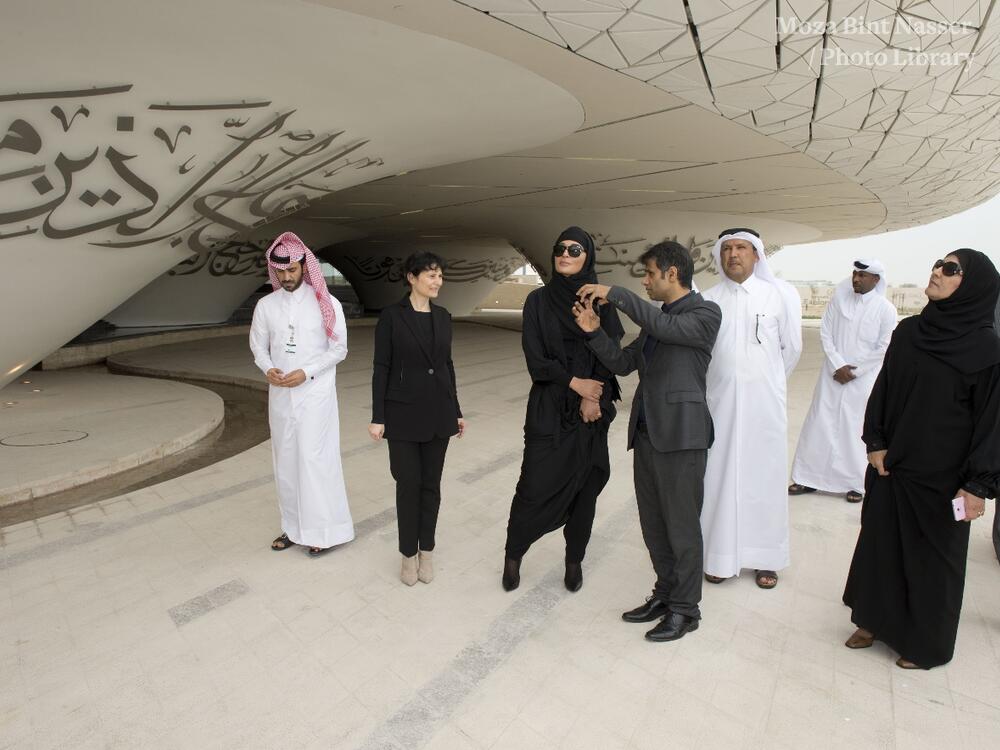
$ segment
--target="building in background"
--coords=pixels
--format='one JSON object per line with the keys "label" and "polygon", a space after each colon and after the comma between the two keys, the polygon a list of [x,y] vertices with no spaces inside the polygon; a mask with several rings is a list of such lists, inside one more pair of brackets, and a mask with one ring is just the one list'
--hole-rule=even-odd
{"label": "building in background", "polygon": [[[802,299],[802,310],[804,319],[817,319],[821,318],[836,288],[836,284],[824,281],[791,281]],[[899,286],[891,286],[887,288],[886,296],[895,307],[899,316],[909,316],[917,313],[926,305],[927,299],[924,293],[924,288],[913,284],[904,284]]]}

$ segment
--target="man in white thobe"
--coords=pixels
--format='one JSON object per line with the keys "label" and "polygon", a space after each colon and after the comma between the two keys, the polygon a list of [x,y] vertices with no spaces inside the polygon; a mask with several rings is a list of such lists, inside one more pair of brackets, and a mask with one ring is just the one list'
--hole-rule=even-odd
{"label": "man in white thobe", "polygon": [[845,495],[848,502],[859,502],[863,499],[864,479],[868,464],[866,448],[861,438],[866,405],[898,318],[896,309],[885,296],[886,286],[884,267],[878,260],[855,260],[851,277],[838,285],[822,317],[820,335],[825,357],[812,402],[801,431],[791,472],[792,482],[788,489],[788,495],[800,495],[818,490]]}
{"label": "man in white thobe", "polygon": [[313,557],[354,538],[354,528],[348,505],[340,455],[338,402],[336,392],[336,365],[347,357],[346,326],[341,305],[328,291],[317,259],[295,234],[287,232],[279,236],[267,251],[268,271],[274,291],[260,300],[255,308],[249,340],[256,364],[269,382],[269,420],[275,476],[283,534],[273,541],[272,549],[283,550],[296,544],[306,546]]}
{"label": "man in white thobe", "polygon": [[774,276],[767,263],[764,246],[758,234],[750,229],[729,229],[722,232],[712,251],[721,281],[704,294],[705,299],[716,302],[722,310],[722,322],[707,374],[707,403],[715,425],[715,444],[709,451],[705,480],[705,498],[701,519],[704,541],[706,579],[713,584],[739,574],[743,568],[754,569],[758,587],[773,588],[777,582],[777,572],[789,564],[788,504],[786,491],[787,445],[786,380],[801,356],[801,301],[794,288]]}

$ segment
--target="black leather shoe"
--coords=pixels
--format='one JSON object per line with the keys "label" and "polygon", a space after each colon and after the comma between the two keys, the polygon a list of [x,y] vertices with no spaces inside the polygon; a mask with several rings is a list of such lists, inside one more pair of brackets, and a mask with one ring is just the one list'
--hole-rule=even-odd
{"label": "black leather shoe", "polygon": [[660,618],[668,614],[669,610],[667,605],[653,597],[648,597],[645,603],[634,609],[626,612],[622,614],[622,619],[627,622],[640,623],[650,622]]}
{"label": "black leather shoe", "polygon": [[512,591],[518,588],[520,582],[519,569],[521,561],[505,557],[504,569],[502,579],[502,585],[505,591]]}
{"label": "black leather shoe", "polygon": [[645,634],[645,639],[650,641],[657,642],[673,641],[682,638],[686,633],[696,630],[699,625],[699,619],[672,612],[666,616],[652,629]]}
{"label": "black leather shoe", "polygon": [[564,583],[567,590],[574,592],[578,591],[582,586],[583,579],[582,570],[582,564],[566,562],[565,569]]}

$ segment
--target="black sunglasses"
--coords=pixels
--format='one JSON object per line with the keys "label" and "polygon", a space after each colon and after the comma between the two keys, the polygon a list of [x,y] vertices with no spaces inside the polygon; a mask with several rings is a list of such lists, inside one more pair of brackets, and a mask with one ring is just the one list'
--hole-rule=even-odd
{"label": "black sunglasses", "polygon": [[731,229],[726,229],[721,232],[718,237],[721,238],[724,236],[729,235],[740,233],[748,233],[759,239],[760,239],[759,233],[754,230],[747,228],[729,228]]}
{"label": "black sunglasses", "polygon": [[941,269],[943,275],[949,277],[963,274],[963,270],[959,262],[953,261],[946,261],[942,259],[937,259],[933,265],[933,269]]}
{"label": "black sunglasses", "polygon": [[574,243],[567,246],[560,244],[556,244],[553,248],[553,257],[557,258],[561,256],[566,252],[573,258],[577,258],[586,251],[584,247],[578,243]]}

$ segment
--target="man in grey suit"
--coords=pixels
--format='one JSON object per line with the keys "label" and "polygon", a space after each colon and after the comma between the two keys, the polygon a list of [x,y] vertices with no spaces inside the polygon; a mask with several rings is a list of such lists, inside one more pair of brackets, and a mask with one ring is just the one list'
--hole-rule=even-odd
{"label": "man in grey suit", "polygon": [[[673,641],[696,629],[699,623],[703,560],[700,520],[707,452],[714,439],[713,423],[706,404],[706,373],[721,322],[720,307],[692,290],[693,262],[690,252],[678,243],[666,241],[651,247],[638,260],[646,266],[643,284],[651,300],[664,303],[661,307],[651,305],[627,289],[594,284],[580,288],[581,301],[573,308],[578,325],[590,334],[588,344],[607,369],[624,376],[638,369],[639,383],[633,400],[628,433],[628,449],[634,449],[634,480],[641,530],[657,577],[652,596],[642,605],[621,615],[627,622],[660,622],[644,635],[648,641]],[[623,350],[599,328],[599,320],[592,308],[592,299],[611,303],[643,329],[637,339]]]}

